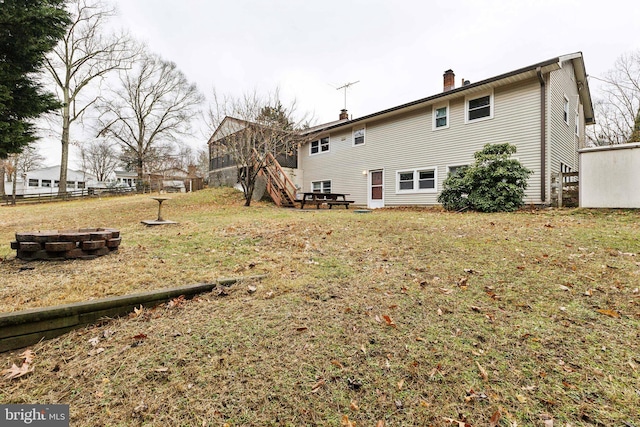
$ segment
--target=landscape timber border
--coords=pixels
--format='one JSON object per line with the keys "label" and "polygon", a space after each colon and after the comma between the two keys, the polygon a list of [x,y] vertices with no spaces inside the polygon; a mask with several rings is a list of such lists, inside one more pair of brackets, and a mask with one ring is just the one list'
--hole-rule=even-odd
{"label": "landscape timber border", "polygon": [[102,319],[108,319],[128,314],[136,307],[142,306],[148,308],[156,306],[181,296],[191,298],[199,294],[211,291],[219,286],[229,286],[245,280],[258,280],[266,276],[261,275],[241,278],[230,278],[220,279],[212,283],[204,283],[156,290],[128,295],[111,297],[92,301],[74,303],[50,307],[39,308],[0,314],[0,353],[21,348],[38,343],[42,340],[57,337],[77,328],[96,323]]}

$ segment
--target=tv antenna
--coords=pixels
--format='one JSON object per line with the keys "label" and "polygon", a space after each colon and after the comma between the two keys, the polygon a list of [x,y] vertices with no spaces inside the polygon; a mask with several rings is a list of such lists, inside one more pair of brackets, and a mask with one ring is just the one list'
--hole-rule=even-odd
{"label": "tv antenna", "polygon": [[351,82],[347,83],[340,87],[336,88],[336,90],[339,90],[344,89],[344,107],[345,111],[347,109],[346,105],[347,103],[346,101],[347,97],[347,89],[353,85],[354,85],[360,81],[354,81],[356,82]]}

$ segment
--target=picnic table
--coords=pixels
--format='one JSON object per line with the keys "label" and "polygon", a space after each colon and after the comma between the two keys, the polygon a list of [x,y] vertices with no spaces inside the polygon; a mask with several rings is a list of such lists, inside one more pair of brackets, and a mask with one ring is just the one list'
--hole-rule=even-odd
{"label": "picnic table", "polygon": [[347,210],[350,204],[355,202],[351,200],[346,200],[346,196],[350,194],[335,193],[317,192],[304,192],[300,201],[302,210],[306,204],[315,204],[317,209],[323,204],[327,204],[330,210],[334,205],[343,205]]}

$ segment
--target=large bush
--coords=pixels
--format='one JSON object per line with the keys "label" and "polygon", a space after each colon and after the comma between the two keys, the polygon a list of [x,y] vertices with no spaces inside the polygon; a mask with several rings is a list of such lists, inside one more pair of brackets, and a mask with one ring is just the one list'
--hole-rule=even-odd
{"label": "large bush", "polygon": [[523,205],[524,190],[527,186],[527,180],[532,171],[522,166],[520,162],[509,157],[517,151],[513,144],[487,144],[481,151],[474,153],[475,161],[473,165],[458,169],[443,182],[443,190],[438,198],[438,202],[442,204],[445,209],[458,211],[469,209],[484,212],[513,211]]}

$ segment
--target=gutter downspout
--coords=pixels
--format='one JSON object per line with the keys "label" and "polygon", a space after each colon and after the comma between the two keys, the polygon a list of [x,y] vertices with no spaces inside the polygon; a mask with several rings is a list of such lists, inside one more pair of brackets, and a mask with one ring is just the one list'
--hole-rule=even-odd
{"label": "gutter downspout", "polygon": [[546,87],[545,89],[546,83],[542,74],[541,67],[537,67],[536,71],[540,84],[540,109],[541,115],[540,126],[541,138],[540,142],[541,178],[541,202],[546,202]]}

